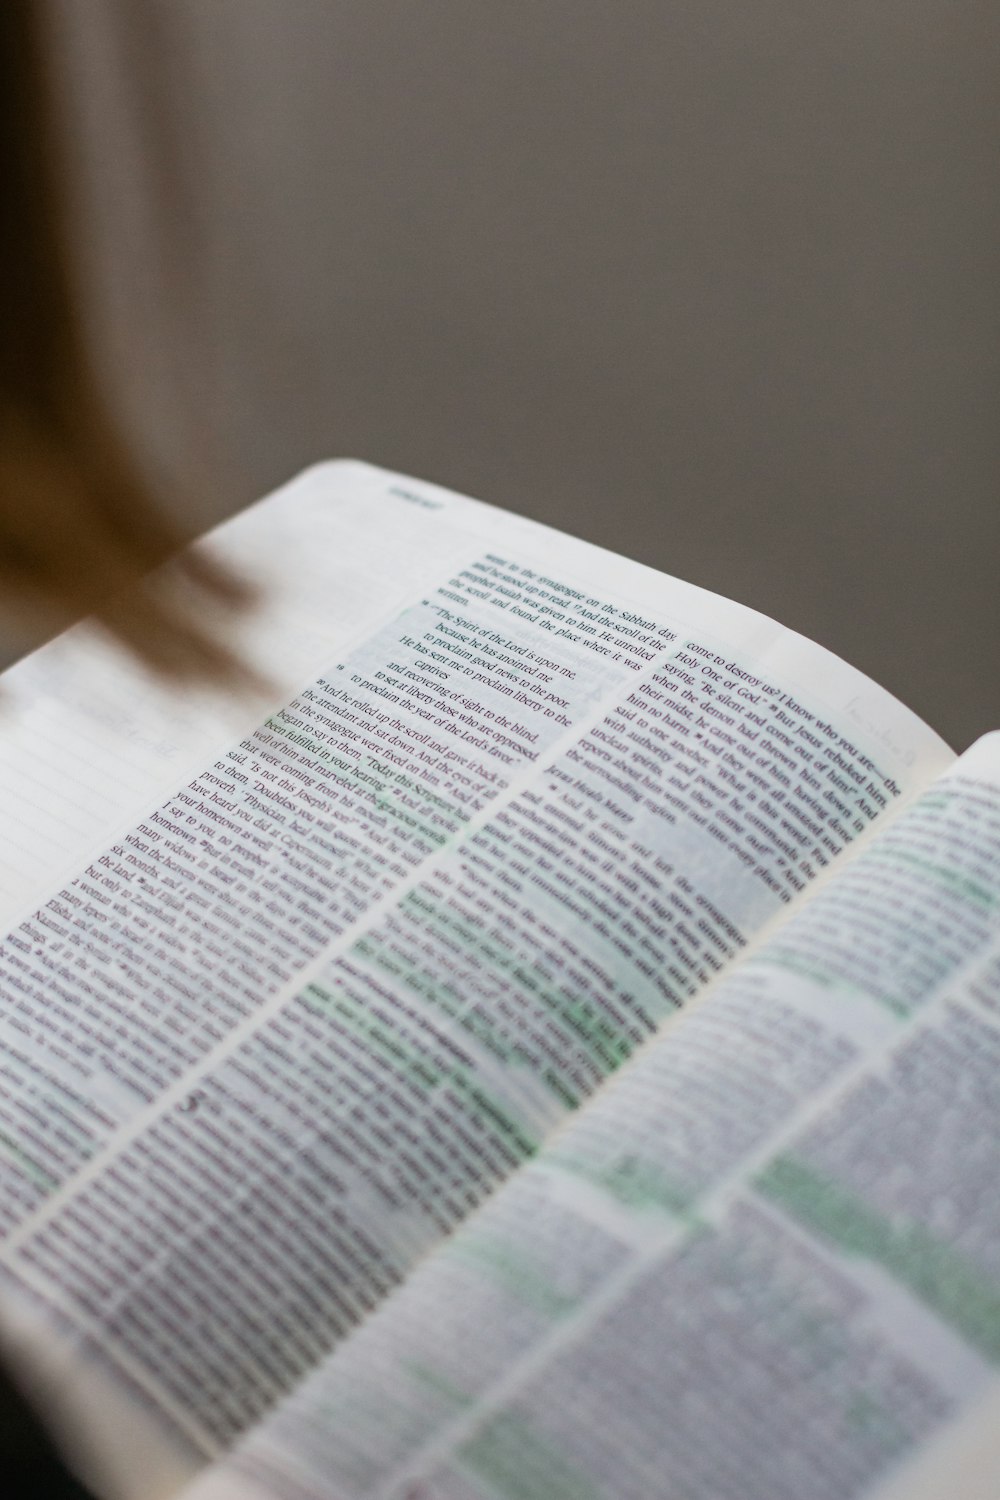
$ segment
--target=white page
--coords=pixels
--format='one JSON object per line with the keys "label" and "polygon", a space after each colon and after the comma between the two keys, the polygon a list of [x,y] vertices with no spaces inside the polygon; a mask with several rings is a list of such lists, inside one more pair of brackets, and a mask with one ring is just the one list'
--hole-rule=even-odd
{"label": "white page", "polygon": [[[286,590],[288,615],[299,614],[288,628],[288,646],[282,668],[291,678],[290,655],[300,664],[310,655],[310,669],[350,653],[350,645],[381,621],[391,635],[402,608],[420,611],[420,597],[494,548],[529,563],[533,569],[571,580],[578,590],[591,591],[596,616],[605,608],[600,601],[615,600],[616,619],[637,639],[653,640],[644,620],[670,622],[708,653],[693,670],[703,673],[707,662],[721,684],[734,673],[731,693],[747,690],[746,664],[771,681],[779,681],[788,697],[813,706],[814,714],[847,726],[852,737],[897,789],[912,790],[949,758],[943,746],[904,709],[841,662],[750,611],[524,521],[428,487],[357,466],[337,466],[310,472],[284,496],[272,501],[273,518],[264,506],[233,524],[232,534],[241,527],[258,528],[248,547],[258,556],[274,556],[274,536],[308,533],[312,546],[296,545],[298,563],[308,570],[307,609],[295,585]],[[125,831],[144,815],[155,817],[158,803],[233,741],[233,719],[227,725],[217,721],[185,735],[177,751],[162,764],[155,748],[140,746],[138,781],[116,809],[117,827],[86,851],[86,828],[59,835],[59,856],[75,871]],[[162,1108],[174,1105],[199,1082],[215,1084],[216,1070],[239,1040],[249,1044],[254,1029],[264,1035],[264,1021],[286,1026],[284,1007],[293,999],[292,989],[278,989],[261,1014],[221,1043],[220,1058],[209,1055],[196,1068],[197,1077],[182,1077],[146,1111],[121,1112],[122,1098],[105,1075],[100,1098],[124,1135],[108,1137],[111,1163],[132,1140],[140,1144]],[[64,747],[73,744],[73,727],[82,724],[92,733],[93,700],[88,690],[60,724],[59,750],[47,773],[49,795],[38,800],[37,806],[81,805],[97,827],[105,815],[92,796],[80,805],[59,773]],[[134,691],[134,679],[117,667],[97,713],[112,739],[122,738],[125,709]],[[590,674],[607,669],[607,703],[595,702],[592,718],[601,722],[621,694],[612,679],[630,674],[650,686],[656,679],[643,656],[619,669],[611,664],[609,647],[605,658],[591,658]],[[335,611],[327,657],[319,656],[330,589],[341,603],[348,596],[353,610],[349,621]],[[554,629],[552,654],[569,651],[571,659],[582,661],[590,648],[578,637],[571,649]],[[42,1213],[40,1222],[26,1221],[18,1244],[49,1220],[57,1224],[63,1198]],[[534,773],[528,767],[503,795],[509,804]],[[333,950],[309,963],[314,976],[337,959]],[[29,666],[36,682],[44,678],[49,669],[40,655]],[[548,722],[557,745],[562,728],[557,710],[550,709]],[[104,1159],[100,1155],[83,1175],[87,1181],[98,1181]],[[41,762],[27,742],[18,753],[30,759],[33,772]],[[104,780],[104,790],[117,784],[118,767],[112,763]],[[59,652],[80,647],[50,647],[47,662],[59,662]],[[91,1393],[101,1384],[93,1367],[87,1377]],[[50,1272],[41,1277],[40,1288],[52,1296]],[[597,785],[598,768],[585,771],[591,787]],[[278,525],[278,506],[288,508],[288,521]],[[768,914],[766,906],[752,903],[759,921]],[[703,677],[699,701],[710,713]],[[569,743],[578,732],[568,724],[563,739]],[[302,697],[302,715],[318,700]],[[248,710],[241,706],[242,728],[249,728]],[[791,724],[808,724],[794,708]],[[664,692],[658,689],[648,703],[662,703]],[[86,645],[81,654],[92,663],[94,650]],[[470,596],[459,600],[462,609],[472,608]],[[55,870],[57,859],[46,856],[48,869]],[[852,758],[845,749],[835,764]],[[346,952],[346,933],[336,952]],[[147,703],[140,723],[148,726]],[[705,642],[718,643],[714,656]],[[595,742],[594,754],[609,741]],[[654,728],[659,708],[650,711]],[[605,638],[619,641],[620,631]],[[862,782],[865,776],[850,762]],[[793,755],[786,764],[799,766]],[[559,613],[549,608],[550,621]],[[586,707],[582,699],[573,712]],[[386,755],[393,740],[386,738]],[[718,710],[731,723],[731,714]]]}

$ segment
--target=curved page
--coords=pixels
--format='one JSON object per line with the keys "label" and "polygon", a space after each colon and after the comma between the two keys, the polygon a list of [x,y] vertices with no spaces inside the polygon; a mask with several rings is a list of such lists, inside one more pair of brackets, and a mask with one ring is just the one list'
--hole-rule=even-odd
{"label": "curved page", "polygon": [[189,1468],[232,1443],[353,1329],[647,1039],[769,925],[781,921],[857,839],[951,759],[939,740],[896,702],[836,658],[749,610],[508,514],[361,465],[321,467],[223,531],[221,546],[281,578],[254,647],[286,695],[265,714],[245,703],[192,712],[171,730],[172,699],[138,680],[79,631],[12,674],[6,750],[14,788],[7,868],[26,868],[0,949],[3,1262],[25,1326],[56,1320],[68,1401],[113,1399],[159,1435],[142,1443],[140,1472],[101,1480],[108,1492],[166,1493]]}

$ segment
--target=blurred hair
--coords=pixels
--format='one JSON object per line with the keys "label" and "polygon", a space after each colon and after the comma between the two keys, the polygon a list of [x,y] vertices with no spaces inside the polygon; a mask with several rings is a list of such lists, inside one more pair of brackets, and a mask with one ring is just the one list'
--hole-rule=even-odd
{"label": "blurred hair", "polygon": [[180,678],[240,676],[240,666],[198,609],[210,600],[236,606],[247,598],[243,585],[196,552],[181,555],[167,574],[150,581],[146,574],[182,547],[185,539],[162,515],[112,419],[87,349],[72,271],[69,224],[54,97],[46,60],[41,7],[30,0],[0,0],[0,361],[0,596],[8,619],[13,615],[48,633],[89,613],[159,673]]}

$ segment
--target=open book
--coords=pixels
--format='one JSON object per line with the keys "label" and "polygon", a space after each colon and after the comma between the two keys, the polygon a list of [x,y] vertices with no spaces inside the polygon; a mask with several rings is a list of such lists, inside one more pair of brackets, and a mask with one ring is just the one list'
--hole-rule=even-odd
{"label": "open book", "polygon": [[896,700],[829,653],[752,611],[516,516],[359,463],[321,465],[219,530],[210,546],[264,584],[266,601],[244,644],[275,685],[270,703],[182,701],[80,626],[7,673],[0,713],[0,1223],[4,1337],[61,1425],[86,1479],[109,1500],[884,1500],[997,1497],[1000,1470],[1000,734],[958,757]]}

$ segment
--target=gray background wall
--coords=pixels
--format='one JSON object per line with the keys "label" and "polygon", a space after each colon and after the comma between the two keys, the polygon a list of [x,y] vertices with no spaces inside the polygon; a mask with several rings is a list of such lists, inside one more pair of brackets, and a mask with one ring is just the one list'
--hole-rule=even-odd
{"label": "gray background wall", "polygon": [[361,455],[525,512],[750,603],[831,646],[898,693],[959,746],[1000,721],[1000,627],[998,478],[1000,9],[993,0],[336,0],[48,0],[75,164],[90,307],[106,370],[153,472],[173,485],[188,523],[206,525],[322,456]]}

